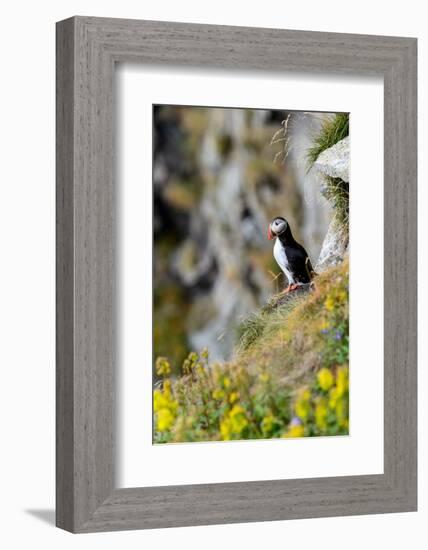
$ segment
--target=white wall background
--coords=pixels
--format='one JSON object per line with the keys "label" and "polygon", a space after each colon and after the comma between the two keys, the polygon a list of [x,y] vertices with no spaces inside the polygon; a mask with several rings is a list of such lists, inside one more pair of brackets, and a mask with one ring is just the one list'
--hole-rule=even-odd
{"label": "white wall background", "polygon": [[[54,92],[54,22],[72,15],[88,15],[345,32],[417,36],[419,40],[420,209],[421,213],[420,234],[424,235],[428,229],[426,216],[428,167],[425,155],[428,141],[427,68],[428,31],[423,1],[409,0],[405,3],[361,0],[346,3],[336,0],[293,2],[266,0],[262,3],[189,0],[152,1],[70,0],[66,3],[52,0],[30,1],[15,0],[3,6],[1,14],[0,158],[1,179],[0,220],[1,257],[0,312],[0,361],[2,376],[0,404],[1,520],[0,542],[3,548],[83,549],[134,548],[179,549],[231,547],[260,548],[267,545],[300,549],[352,549],[385,547],[389,550],[424,546],[428,516],[428,487],[426,471],[420,467],[419,513],[190,528],[72,536],[53,527],[54,486]],[[428,403],[424,396],[428,379],[427,370],[421,367],[419,383],[420,466],[428,462],[427,429]],[[420,264],[422,283],[428,275],[426,256],[421,249]],[[421,307],[420,334],[427,333],[427,315]],[[427,365],[427,350],[420,346],[420,365]],[[427,298],[427,288],[421,283],[419,294],[423,304]]]}

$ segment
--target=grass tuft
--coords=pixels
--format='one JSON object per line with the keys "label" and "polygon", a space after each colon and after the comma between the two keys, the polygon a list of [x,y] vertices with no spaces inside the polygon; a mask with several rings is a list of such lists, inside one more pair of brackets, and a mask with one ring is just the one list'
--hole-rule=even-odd
{"label": "grass tuft", "polygon": [[308,170],[311,169],[320,154],[325,150],[331,147],[349,135],[349,113],[338,113],[333,118],[329,118],[324,122],[320,131],[314,138],[312,147],[308,149],[307,155],[308,165]]}
{"label": "grass tuft", "polygon": [[323,176],[324,184],[322,190],[322,194],[330,203],[333,207],[334,211],[334,221],[341,227],[347,227],[349,220],[349,183],[344,181],[340,178],[335,178],[325,175]]}
{"label": "grass tuft", "polygon": [[261,311],[259,312],[255,312],[250,315],[239,324],[236,330],[237,334],[238,346],[240,350],[247,350],[253,345],[256,340],[260,338],[263,334],[266,322],[266,315]]}

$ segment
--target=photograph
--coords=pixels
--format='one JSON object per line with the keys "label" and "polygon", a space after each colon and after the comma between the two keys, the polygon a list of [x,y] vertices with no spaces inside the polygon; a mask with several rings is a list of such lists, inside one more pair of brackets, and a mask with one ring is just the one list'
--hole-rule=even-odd
{"label": "photograph", "polygon": [[350,148],[349,113],[297,111],[153,104],[153,440],[154,444],[349,435],[349,176]]}
{"label": "photograph", "polygon": [[414,541],[427,539],[428,493],[426,427],[427,348],[418,336],[428,332],[423,283],[428,266],[424,260],[425,208],[428,198],[428,167],[419,145],[428,147],[428,108],[418,109],[418,98],[428,95],[428,29],[422,3],[350,2],[265,3],[138,1],[32,2],[25,0],[3,5],[2,168],[2,357],[2,451],[1,548],[56,550],[184,550],[259,549],[277,543],[302,550],[420,549]]}

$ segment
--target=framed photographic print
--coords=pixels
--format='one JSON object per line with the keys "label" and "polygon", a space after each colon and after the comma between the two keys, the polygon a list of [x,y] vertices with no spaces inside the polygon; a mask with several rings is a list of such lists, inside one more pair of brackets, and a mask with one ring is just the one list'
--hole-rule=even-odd
{"label": "framed photographic print", "polygon": [[404,38],[76,17],[57,24],[57,526],[73,532],[87,532],[416,510],[416,39]]}

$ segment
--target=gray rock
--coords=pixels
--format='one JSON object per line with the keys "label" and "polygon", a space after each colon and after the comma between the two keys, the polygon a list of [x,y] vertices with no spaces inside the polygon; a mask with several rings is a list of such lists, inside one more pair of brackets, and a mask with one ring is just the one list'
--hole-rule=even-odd
{"label": "gray rock", "polygon": [[348,136],[320,154],[314,164],[315,168],[325,175],[336,178],[341,178],[344,182],[349,182],[350,158],[350,145],[349,136]]}
{"label": "gray rock", "polygon": [[349,239],[349,235],[347,227],[341,227],[333,220],[330,224],[329,228],[324,240],[318,260],[314,269],[318,272],[321,272],[329,267],[336,265],[342,262],[348,252]]}

